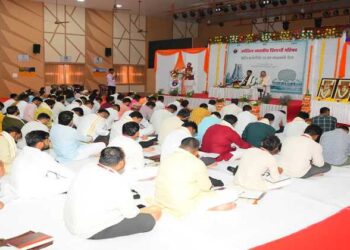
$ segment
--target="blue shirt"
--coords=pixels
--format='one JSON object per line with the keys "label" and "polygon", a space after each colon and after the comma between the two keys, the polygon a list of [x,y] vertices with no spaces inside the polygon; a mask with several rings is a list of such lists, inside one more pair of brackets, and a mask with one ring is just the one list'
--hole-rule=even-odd
{"label": "blue shirt", "polygon": [[208,128],[216,124],[219,124],[223,121],[217,117],[218,116],[212,115],[207,117],[206,117],[202,120],[198,126],[198,132],[196,138],[197,139],[201,142],[202,142],[203,137]]}
{"label": "blue shirt", "polygon": [[76,130],[71,127],[58,124],[54,124],[50,132],[50,137],[53,147],[53,149],[56,155],[56,159],[60,162],[68,161],[73,159],[77,156],[77,151],[82,144],[82,141],[88,142],[90,138],[80,135]]}
{"label": "blue shirt", "polygon": [[350,154],[350,135],[344,130],[339,128],[322,134],[320,141],[321,146],[322,144],[323,152],[324,161],[332,165],[336,165],[338,166],[344,164],[347,160]]}

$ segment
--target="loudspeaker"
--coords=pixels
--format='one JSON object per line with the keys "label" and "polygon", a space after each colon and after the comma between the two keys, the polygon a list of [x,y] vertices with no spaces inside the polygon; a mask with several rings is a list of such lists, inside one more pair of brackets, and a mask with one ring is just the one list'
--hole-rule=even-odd
{"label": "loudspeaker", "polygon": [[322,26],[322,18],[315,18],[314,21],[315,28],[321,28]]}
{"label": "loudspeaker", "polygon": [[289,28],[289,23],[290,25],[289,21],[285,21],[281,24],[283,25],[283,28],[286,32]]}
{"label": "loudspeaker", "polygon": [[33,44],[33,53],[36,54],[40,54],[41,46],[40,44]]}
{"label": "loudspeaker", "polygon": [[108,57],[112,56],[112,49],[110,48],[105,48],[105,56]]}

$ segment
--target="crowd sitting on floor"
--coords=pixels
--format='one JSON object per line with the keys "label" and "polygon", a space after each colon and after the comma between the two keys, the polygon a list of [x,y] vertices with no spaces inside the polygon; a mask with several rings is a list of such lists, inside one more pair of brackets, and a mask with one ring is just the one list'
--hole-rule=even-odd
{"label": "crowd sitting on floor", "polygon": [[[208,170],[223,162],[227,163],[227,174],[234,175],[234,184],[246,190],[267,191],[276,187],[264,178],[268,175],[273,180],[278,181],[283,175],[295,178],[307,178],[327,173],[331,168],[350,165],[350,139],[348,126],[337,124],[337,119],[331,116],[329,108],[321,108],[319,116],[310,119],[309,114],[301,112],[291,121],[287,123],[285,111],[273,111],[261,117],[254,116],[251,105],[239,106],[235,99],[219,110],[214,99],[191,109],[187,100],[178,101],[165,105],[163,96],[153,95],[144,97],[134,93],[116,93],[109,96],[101,96],[98,90],[88,90],[54,86],[49,90],[42,89],[37,93],[30,90],[20,94],[13,94],[4,102],[0,104],[0,209],[14,199],[44,197],[67,193],[64,210],[64,220],[67,228],[74,235],[88,239],[104,239],[151,231],[163,212],[179,217],[201,210],[230,210],[234,208],[233,191],[228,187],[221,190],[215,188],[220,181],[209,176]],[[139,194],[131,187],[139,178],[138,172],[146,168],[145,154],[155,152],[159,146],[160,162],[155,180],[155,190],[154,197],[147,206],[139,204],[135,197]],[[96,158],[77,173],[66,167],[68,163],[90,158]]]}

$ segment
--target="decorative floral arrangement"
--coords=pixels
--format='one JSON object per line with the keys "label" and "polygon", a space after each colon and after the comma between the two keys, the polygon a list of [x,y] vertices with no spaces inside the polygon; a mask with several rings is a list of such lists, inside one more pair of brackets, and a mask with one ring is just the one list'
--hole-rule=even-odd
{"label": "decorative floral arrangement", "polygon": [[269,104],[269,102],[270,102],[272,98],[271,94],[268,93],[261,98],[261,102],[265,104]]}
{"label": "decorative floral arrangement", "polygon": [[175,89],[171,89],[169,92],[169,95],[174,96],[178,96],[179,95],[179,91],[176,87]]}
{"label": "decorative floral arrangement", "polygon": [[248,103],[249,101],[249,97],[245,95],[244,95],[240,98],[240,102],[244,103]]}
{"label": "decorative floral arrangement", "polygon": [[186,97],[192,97],[194,95],[194,91],[190,91],[186,93]]}
{"label": "decorative floral arrangement", "polygon": [[280,105],[284,105],[287,106],[291,99],[292,98],[288,95],[284,95],[286,96],[281,96],[280,99]]}
{"label": "decorative floral arrangement", "polygon": [[250,104],[252,106],[259,106],[260,104],[260,102],[256,101],[251,101]]}
{"label": "decorative floral arrangement", "polygon": [[270,32],[264,32],[260,34],[254,34],[252,33],[244,35],[217,36],[209,39],[209,44],[226,43],[249,43],[259,41],[266,42],[270,41],[291,40],[313,39],[334,38],[341,37],[343,33],[344,29],[343,27],[333,27],[329,28],[319,28],[309,29],[297,31],[292,31]]}
{"label": "decorative floral arrangement", "polygon": [[165,89],[159,89],[157,92],[157,94],[158,96],[163,94],[164,90]]}

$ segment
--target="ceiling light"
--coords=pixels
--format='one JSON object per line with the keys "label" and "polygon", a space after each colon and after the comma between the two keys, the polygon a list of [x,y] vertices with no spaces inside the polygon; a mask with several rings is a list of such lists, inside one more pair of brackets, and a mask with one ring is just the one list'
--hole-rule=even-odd
{"label": "ceiling light", "polygon": [[120,4],[116,4],[115,3],[114,8],[118,8],[118,9],[122,8],[122,5]]}
{"label": "ceiling light", "polygon": [[182,15],[183,18],[187,18],[187,16],[188,16],[186,12],[183,12]]}
{"label": "ceiling light", "polygon": [[79,2],[84,2],[86,0],[76,0]]}

